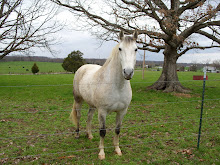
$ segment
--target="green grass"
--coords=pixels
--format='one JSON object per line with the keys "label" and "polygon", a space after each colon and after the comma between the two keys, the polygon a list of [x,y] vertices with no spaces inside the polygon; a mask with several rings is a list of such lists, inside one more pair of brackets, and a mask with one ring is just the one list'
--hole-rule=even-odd
{"label": "green grass", "polygon": [[136,164],[219,164],[220,140],[219,134],[220,88],[219,80],[220,74],[208,74],[209,79],[206,83],[205,99],[201,142],[199,150],[196,150],[200,111],[202,88],[202,81],[190,81],[193,75],[199,73],[187,72],[179,72],[179,78],[183,85],[192,89],[192,93],[188,94],[170,93],[164,93],[160,91],[146,90],[146,88],[159,78],[160,72],[146,72],[144,81],[141,79],[142,71],[136,71],[134,77],[131,82],[133,93],[133,99],[128,111],[123,121],[123,125],[120,136],[120,143],[123,154],[122,158],[115,155],[112,145],[112,138],[115,132],[109,128],[114,128],[115,122],[115,114],[113,113],[107,117],[107,134],[105,140],[105,145],[106,159],[103,161],[98,160],[99,126],[96,112],[93,119],[93,140],[88,140],[85,136],[85,131],[87,116],[87,104],[83,105],[81,121],[81,138],[75,139],[73,134],[74,130],[74,126],[68,120],[73,101],[72,90],[72,86],[73,74],[51,75],[0,75],[0,86],[20,86],[18,87],[0,87],[0,163],[11,164],[19,163],[22,164]]}
{"label": "green grass", "polygon": [[[29,62],[25,61],[23,62],[17,61],[19,62],[0,62],[0,74],[28,74],[32,73],[31,69],[33,65],[35,62]],[[61,72],[65,72],[65,70],[61,67],[62,63],[44,62],[37,62],[36,63],[39,68],[39,73],[48,73]]]}

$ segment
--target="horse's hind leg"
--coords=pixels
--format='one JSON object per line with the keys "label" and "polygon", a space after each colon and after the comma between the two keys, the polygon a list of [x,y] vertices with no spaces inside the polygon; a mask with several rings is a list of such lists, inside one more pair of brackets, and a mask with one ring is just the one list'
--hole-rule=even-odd
{"label": "horse's hind leg", "polygon": [[88,138],[90,139],[94,138],[93,137],[91,130],[91,122],[93,117],[94,111],[95,113],[95,108],[94,107],[90,107],[89,109],[87,123],[86,129]]}
{"label": "horse's hind leg", "polygon": [[81,114],[80,110],[81,110],[82,101],[76,102],[78,101],[74,101],[73,108],[71,114],[70,113],[70,118],[76,126],[76,133],[75,137],[78,138],[79,138],[79,125]]}
{"label": "horse's hind leg", "polygon": [[116,154],[120,156],[122,155],[121,149],[119,147],[119,140],[120,126],[121,128],[123,118],[127,111],[127,109],[123,110],[125,111],[121,111],[117,112],[116,119],[116,123],[115,134],[113,142],[115,149]]}

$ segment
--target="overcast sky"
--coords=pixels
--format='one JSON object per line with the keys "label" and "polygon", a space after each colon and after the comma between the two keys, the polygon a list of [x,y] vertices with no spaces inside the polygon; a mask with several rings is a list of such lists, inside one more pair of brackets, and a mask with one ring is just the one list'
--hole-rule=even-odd
{"label": "overcast sky", "polygon": [[[56,18],[61,21],[65,20],[69,24],[65,26],[66,27],[55,35],[59,38],[59,44],[52,47],[57,53],[53,55],[46,51],[41,51],[37,50],[35,54],[36,55],[61,58],[64,58],[68,56],[68,54],[75,50],[78,50],[82,52],[84,58],[108,58],[113,48],[117,43],[113,41],[105,42],[100,46],[100,41],[95,38],[95,36],[91,36],[88,32],[74,31],[72,27],[76,25],[75,21],[70,22],[70,20],[75,20],[71,13],[66,10],[62,10]],[[211,62],[215,60],[220,60],[220,49],[214,48],[216,49],[208,49],[200,51],[194,50],[189,51],[184,55],[179,58],[177,62],[180,63],[189,63],[193,62],[200,63],[206,63],[207,61]],[[146,61],[163,61],[163,50],[158,53],[154,53],[146,51]],[[140,49],[137,53],[137,60],[142,60],[144,52]],[[200,40],[201,45],[206,45],[207,42],[211,42],[204,37],[202,38],[195,38]]]}

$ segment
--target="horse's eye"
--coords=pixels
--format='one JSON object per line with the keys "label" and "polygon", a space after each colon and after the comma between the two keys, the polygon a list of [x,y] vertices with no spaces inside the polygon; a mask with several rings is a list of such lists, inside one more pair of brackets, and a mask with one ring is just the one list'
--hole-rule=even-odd
{"label": "horse's eye", "polygon": [[135,51],[139,50],[137,49],[136,47]]}
{"label": "horse's eye", "polygon": [[120,49],[119,47],[119,51],[122,51],[121,47]]}

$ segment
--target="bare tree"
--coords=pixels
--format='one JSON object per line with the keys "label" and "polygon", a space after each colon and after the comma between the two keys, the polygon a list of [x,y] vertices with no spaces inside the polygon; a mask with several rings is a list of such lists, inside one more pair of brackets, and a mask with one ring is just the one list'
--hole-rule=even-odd
{"label": "bare tree", "polygon": [[50,45],[55,43],[55,38],[50,36],[62,28],[57,22],[52,20],[56,14],[56,6],[49,1],[45,0],[30,0],[32,1],[24,0],[1,0],[0,5],[0,59],[1,59],[13,52],[20,52],[24,53],[34,47],[42,47],[46,48],[50,51]]}
{"label": "bare tree", "polygon": [[[166,92],[178,91],[179,92],[189,92],[190,90],[182,86],[177,75],[177,64],[176,66],[177,59],[191,49],[197,49],[220,48],[220,27],[219,15],[220,7],[219,1],[215,0],[106,0],[95,2],[94,0],[90,1],[76,0],[67,0],[63,1],[57,0],[51,0],[59,5],[69,9],[81,22],[82,27],[79,28],[82,30],[89,30],[100,39],[105,40],[117,40],[117,34],[121,29],[130,35],[136,28],[139,33],[139,49],[146,50],[153,52],[158,52],[163,51],[164,59],[163,71],[158,81],[148,88],[150,89],[163,90]],[[206,38],[208,42],[201,42],[204,40],[197,40],[201,36]],[[148,35],[148,41],[145,43],[144,35]]]}
{"label": "bare tree", "polygon": [[213,67],[216,67],[216,69],[220,70],[220,60],[214,60],[212,64]]}

